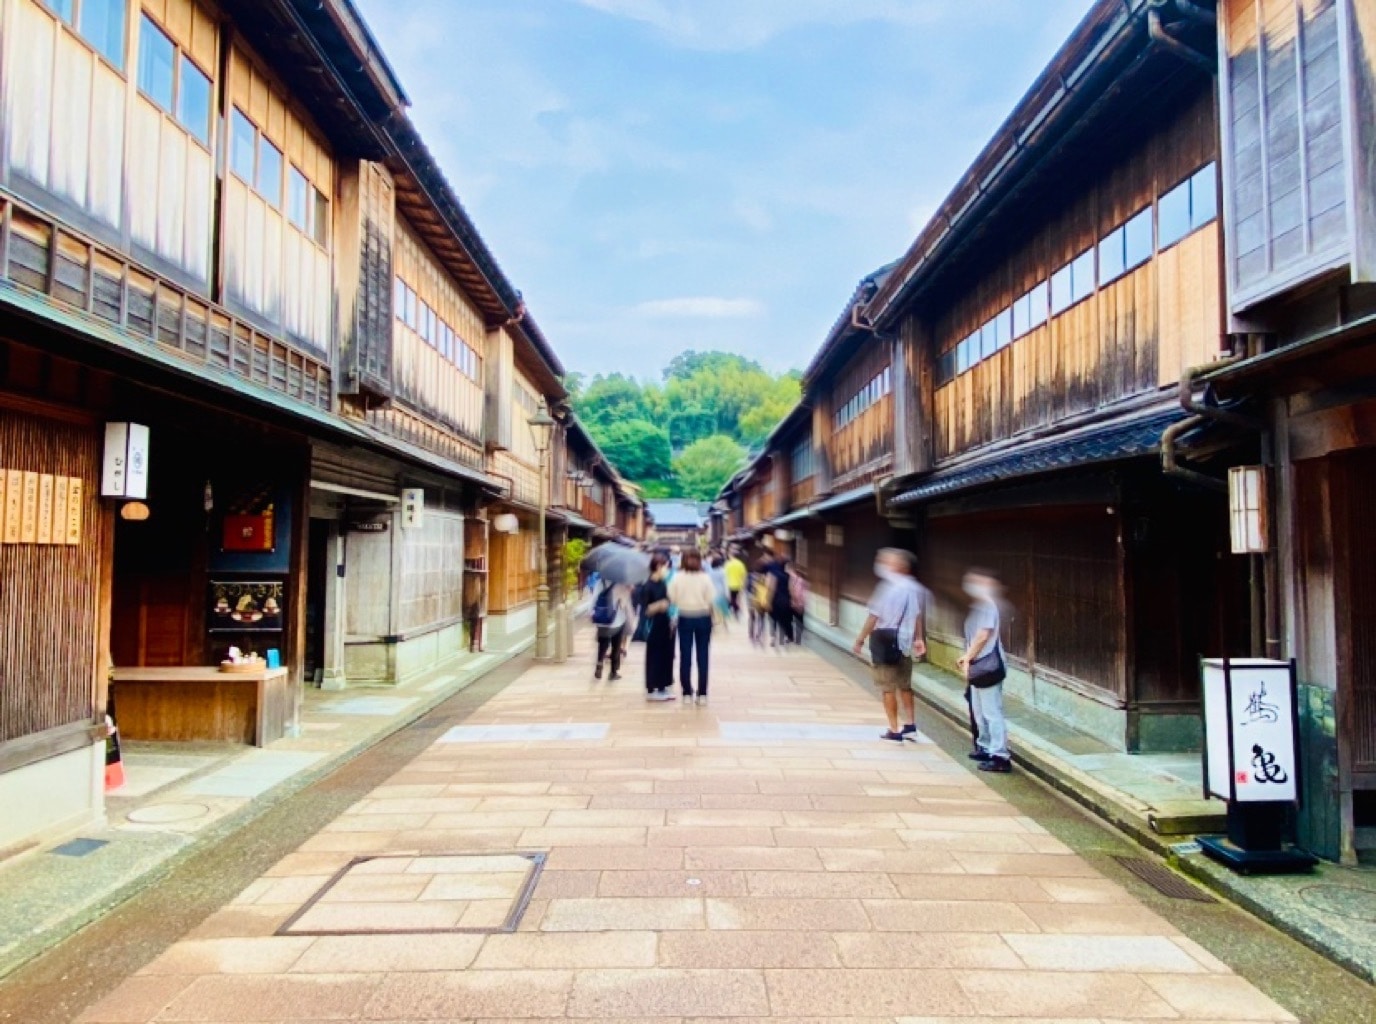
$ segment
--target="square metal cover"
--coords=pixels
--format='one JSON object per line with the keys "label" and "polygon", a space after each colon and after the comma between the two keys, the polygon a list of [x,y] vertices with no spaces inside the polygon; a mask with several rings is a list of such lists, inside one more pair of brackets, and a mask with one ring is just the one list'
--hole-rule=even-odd
{"label": "square metal cover", "polygon": [[374,855],[355,858],[335,875],[276,931],[278,935],[340,935],[430,933],[498,933],[515,931],[527,907],[545,860],[545,853],[482,853]]}

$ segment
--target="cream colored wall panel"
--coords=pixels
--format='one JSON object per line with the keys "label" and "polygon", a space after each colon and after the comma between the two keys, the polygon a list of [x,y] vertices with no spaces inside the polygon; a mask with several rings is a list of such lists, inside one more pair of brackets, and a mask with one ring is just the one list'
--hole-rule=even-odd
{"label": "cream colored wall panel", "polygon": [[162,114],[149,102],[141,96],[135,100],[130,125],[130,147],[128,163],[131,235],[135,242],[151,250],[157,248],[158,184]]}
{"label": "cream colored wall panel", "polygon": [[92,94],[92,114],[90,133],[88,208],[95,217],[112,226],[121,225],[122,219],[126,84],[122,78],[102,62],[96,60]]}
{"label": "cream colored wall panel", "polygon": [[82,206],[86,203],[92,87],[92,64],[95,59],[85,47],[68,33],[59,33],[54,71],[53,132],[49,188],[56,193]]}
{"label": "cream colored wall panel", "polygon": [[54,19],[30,0],[20,0],[12,38],[8,41],[9,63],[6,87],[8,102],[6,122],[10,135],[10,157],[12,166],[34,181],[47,185],[50,170],[52,91],[56,28]]}
{"label": "cream colored wall panel", "polygon": [[[266,251],[264,234],[265,226],[265,204],[261,198],[250,191],[246,193],[245,208],[244,247],[240,257],[244,262],[244,291],[240,298],[251,309],[262,312],[264,304],[263,280],[267,270],[264,264]],[[272,273],[281,272],[273,267]]]}
{"label": "cream colored wall panel", "polygon": [[193,13],[192,34],[189,48],[195,60],[206,70],[218,69],[218,32],[214,20],[198,5],[193,5]]}
{"label": "cream colored wall panel", "polygon": [[278,268],[283,267],[283,220],[279,213],[268,206],[264,213],[263,282],[263,304],[259,310],[274,320],[280,320],[282,315],[282,273]]}
{"label": "cream colored wall panel", "polygon": [[210,154],[197,145],[187,144],[186,178],[185,225],[183,236],[182,265],[200,280],[208,280],[210,267],[210,253],[214,212],[212,203],[213,187],[213,168]]}
{"label": "cream colored wall panel", "polygon": [[165,259],[179,263],[183,254],[185,195],[186,158],[187,141],[184,132],[163,118],[160,125],[158,188],[157,192],[158,224],[156,253]]}
{"label": "cream colored wall panel", "polygon": [[224,256],[224,287],[229,297],[236,301],[246,302],[248,293],[247,275],[248,271],[247,248],[248,195],[246,187],[231,174],[224,179],[224,235],[221,245]]}

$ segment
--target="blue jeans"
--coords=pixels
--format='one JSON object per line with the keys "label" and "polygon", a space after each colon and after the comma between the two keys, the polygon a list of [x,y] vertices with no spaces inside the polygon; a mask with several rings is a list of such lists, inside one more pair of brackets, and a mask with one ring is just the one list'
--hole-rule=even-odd
{"label": "blue jeans", "polygon": [[684,696],[692,696],[694,691],[691,682],[692,655],[695,648],[698,665],[698,693],[705,696],[708,691],[708,657],[712,626],[712,619],[710,615],[692,617],[680,615],[678,619],[678,631],[680,656],[679,671],[680,682]]}
{"label": "blue jeans", "polygon": [[1008,747],[1006,722],[1003,709],[1003,683],[985,688],[970,687],[971,708],[979,733],[977,743],[980,750],[993,757],[1005,760],[1011,758]]}

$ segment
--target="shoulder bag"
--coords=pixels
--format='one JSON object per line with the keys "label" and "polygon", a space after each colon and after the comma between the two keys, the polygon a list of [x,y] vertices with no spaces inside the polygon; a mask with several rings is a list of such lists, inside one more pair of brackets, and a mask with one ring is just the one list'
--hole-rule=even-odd
{"label": "shoulder bag", "polygon": [[888,628],[877,628],[871,631],[869,638],[869,646],[872,663],[877,666],[887,666],[900,664],[904,656],[899,644],[899,632],[903,621],[906,617],[907,599],[905,603],[898,627]]}
{"label": "shoulder bag", "polygon": [[1002,656],[1001,643],[996,639],[993,650],[970,662],[967,673],[967,680],[970,686],[979,689],[989,688],[1003,682],[1006,677],[1006,667]]}

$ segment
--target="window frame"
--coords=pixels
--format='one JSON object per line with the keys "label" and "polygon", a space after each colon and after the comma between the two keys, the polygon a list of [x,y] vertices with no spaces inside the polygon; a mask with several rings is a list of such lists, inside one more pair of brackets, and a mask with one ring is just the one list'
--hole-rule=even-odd
{"label": "window frame", "polygon": [[[172,36],[159,25],[146,10],[141,10],[139,24],[139,42],[135,73],[135,83],[137,92],[165,114],[174,118],[178,100],[179,48]],[[167,99],[164,103],[153,91],[145,80],[146,58],[152,56],[154,52],[150,47],[150,43],[165,44],[167,60]]]}

